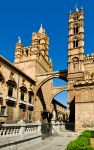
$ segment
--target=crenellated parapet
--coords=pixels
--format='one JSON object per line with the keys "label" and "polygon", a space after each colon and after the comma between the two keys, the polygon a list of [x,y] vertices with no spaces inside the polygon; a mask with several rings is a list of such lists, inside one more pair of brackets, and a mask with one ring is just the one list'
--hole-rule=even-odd
{"label": "crenellated parapet", "polygon": [[90,62],[90,63],[93,62],[94,64],[94,53],[90,54],[88,54],[84,57],[84,61],[85,63]]}

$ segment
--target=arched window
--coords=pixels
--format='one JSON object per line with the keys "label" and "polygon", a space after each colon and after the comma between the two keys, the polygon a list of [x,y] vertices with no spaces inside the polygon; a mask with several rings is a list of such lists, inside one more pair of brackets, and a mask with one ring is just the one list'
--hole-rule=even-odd
{"label": "arched window", "polygon": [[21,91],[21,100],[24,101],[24,91]]}
{"label": "arched window", "polygon": [[31,83],[30,86],[28,93],[28,99],[29,97],[28,102],[32,104],[33,102],[34,93],[33,90],[33,85]]}
{"label": "arched window", "polygon": [[13,86],[9,86],[8,89],[8,96],[11,97],[13,96]]}
{"label": "arched window", "polygon": [[8,91],[8,97],[13,97],[13,92],[15,87],[16,89],[17,85],[13,77],[14,73],[11,72],[10,75],[9,80],[5,83],[7,83]]}
{"label": "arched window", "polygon": [[22,55],[24,55],[24,51],[22,49]]}
{"label": "arched window", "polygon": [[26,55],[28,58],[28,49],[26,49]]}
{"label": "arched window", "polygon": [[73,44],[73,48],[77,48],[78,46],[78,40],[76,39],[74,39]]}
{"label": "arched window", "polygon": [[1,106],[1,110],[0,115],[3,115],[4,117],[5,113],[6,106]]}
{"label": "arched window", "polygon": [[78,57],[74,57],[73,60],[73,70],[75,71],[79,71],[79,58]]}
{"label": "arched window", "polygon": [[27,93],[27,89],[25,85],[25,81],[26,80],[22,79],[22,84],[20,88],[20,92],[21,92],[20,96],[20,100],[23,101],[25,100],[25,94]]}
{"label": "arched window", "polygon": [[29,103],[32,103],[32,95],[29,94]]}
{"label": "arched window", "polygon": [[75,27],[74,25],[74,29],[72,30],[74,30],[74,34],[77,34],[79,29],[78,28],[77,24]]}
{"label": "arched window", "polygon": [[78,20],[78,15],[75,15],[73,19],[76,21]]}

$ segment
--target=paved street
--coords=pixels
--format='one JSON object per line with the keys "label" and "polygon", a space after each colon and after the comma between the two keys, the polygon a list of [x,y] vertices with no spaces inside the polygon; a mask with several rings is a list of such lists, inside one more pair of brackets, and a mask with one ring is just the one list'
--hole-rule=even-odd
{"label": "paved street", "polygon": [[30,142],[30,148],[28,144],[27,149],[28,150],[65,150],[66,146],[69,142],[77,137],[79,133],[66,131],[66,132],[59,133],[61,134],[58,136],[50,137],[44,140],[39,139],[33,140],[32,141],[32,145]]}

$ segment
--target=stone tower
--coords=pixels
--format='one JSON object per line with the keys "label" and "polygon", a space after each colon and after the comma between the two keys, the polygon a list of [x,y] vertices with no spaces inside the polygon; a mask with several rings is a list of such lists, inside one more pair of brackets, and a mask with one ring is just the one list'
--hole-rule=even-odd
{"label": "stone tower", "polygon": [[[37,33],[32,32],[32,41],[30,46],[26,47],[24,47],[22,43],[20,38],[19,37],[18,41],[16,45],[15,52],[15,57],[14,62],[15,66],[19,67],[25,73],[36,81],[36,88],[46,77],[47,76],[43,76],[43,74],[52,72],[52,69],[53,65],[51,60],[52,59],[48,60],[49,42],[49,39],[46,33],[44,27],[43,29],[42,24]],[[50,99],[52,95],[52,82],[50,81],[46,83],[45,83],[39,90],[36,95],[35,93],[34,106],[34,113],[36,117],[37,118],[33,118],[36,120],[41,117],[41,112],[45,110],[46,111],[51,110],[51,101]]]}
{"label": "stone tower", "polygon": [[70,112],[70,121],[73,122],[75,121],[75,93],[74,86],[73,86],[77,80],[80,80],[82,78],[84,69],[83,63],[84,55],[84,22],[83,9],[82,7],[79,11],[77,7],[76,8],[76,9],[74,13],[69,12],[69,27],[68,44],[68,77],[69,93],[68,98],[69,102]]}
{"label": "stone tower", "polygon": [[44,30],[41,23],[41,26],[37,34],[36,33],[32,33],[32,45],[33,49],[35,46],[39,51],[40,54],[41,52],[43,56],[48,62],[48,55],[49,43],[49,39],[45,32],[45,28]]}
{"label": "stone tower", "polygon": [[15,55],[14,64],[19,67],[24,71],[30,76],[34,79],[36,79],[36,74],[39,74],[47,72],[51,72],[52,70],[52,66],[50,62],[48,60],[48,55],[49,43],[49,39],[46,33],[45,34],[45,29],[43,29],[42,24],[38,32],[36,33],[33,32],[32,35],[32,41],[30,46],[26,47],[24,47],[19,36],[19,39],[16,45],[15,51]]}
{"label": "stone tower", "polygon": [[76,9],[77,10],[73,13],[70,12],[69,17],[69,32],[68,47],[68,73],[73,73],[78,72],[83,70],[82,62],[81,61],[83,60],[84,54],[84,22],[83,9],[81,8],[80,12],[77,7]]}

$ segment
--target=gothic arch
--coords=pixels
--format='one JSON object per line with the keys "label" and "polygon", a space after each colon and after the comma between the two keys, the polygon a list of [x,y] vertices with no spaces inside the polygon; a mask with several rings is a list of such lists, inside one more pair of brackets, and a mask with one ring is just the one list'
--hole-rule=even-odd
{"label": "gothic arch", "polygon": [[78,34],[79,32],[79,26],[81,26],[77,23],[76,22],[73,26],[73,31],[74,35]]}
{"label": "gothic arch", "polygon": [[57,93],[52,94],[52,96],[50,100],[52,101],[53,100],[55,96],[64,91],[68,91],[68,86],[64,86],[60,89],[56,92]]}
{"label": "gothic arch", "polygon": [[38,91],[42,85],[43,85],[50,80],[54,78],[58,78],[66,81],[67,83],[67,70],[63,71],[62,73],[62,71],[56,74],[53,74],[46,77],[48,78],[46,78],[41,82],[37,85],[35,95],[36,96]]}
{"label": "gothic arch", "polygon": [[79,58],[78,57],[74,57],[72,58],[73,62],[79,62]]}

